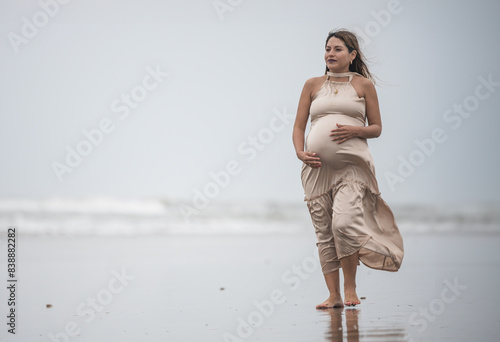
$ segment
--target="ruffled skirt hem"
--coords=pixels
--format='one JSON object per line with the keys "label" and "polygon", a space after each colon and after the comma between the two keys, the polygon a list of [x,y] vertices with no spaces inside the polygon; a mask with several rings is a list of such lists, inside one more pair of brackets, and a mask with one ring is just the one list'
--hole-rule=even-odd
{"label": "ruffled skirt hem", "polygon": [[324,274],[330,273],[340,268],[340,259],[359,252],[359,261],[369,268],[394,272],[400,268],[404,254],[403,241],[391,210],[378,191],[365,183],[356,179],[340,179],[328,191],[312,197],[305,197],[317,235],[320,258]]}

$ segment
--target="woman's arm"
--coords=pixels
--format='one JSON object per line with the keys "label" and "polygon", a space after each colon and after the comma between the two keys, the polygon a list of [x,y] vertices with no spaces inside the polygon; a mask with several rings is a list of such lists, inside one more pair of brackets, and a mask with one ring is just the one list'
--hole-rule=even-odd
{"label": "woman's arm", "polygon": [[376,138],[381,135],[382,127],[380,111],[379,106],[377,93],[374,85],[369,79],[364,79],[363,85],[363,89],[365,100],[366,110],[366,114],[368,122],[368,126],[361,127],[359,135],[360,137],[368,139],[369,138]]}
{"label": "woman's arm", "polygon": [[318,157],[314,157],[315,153],[308,152],[304,152],[305,131],[307,124],[311,102],[311,97],[315,82],[314,79],[308,79],[304,85],[299,101],[297,113],[294,125],[292,138],[297,157],[305,163],[313,167],[319,167],[321,164]]}

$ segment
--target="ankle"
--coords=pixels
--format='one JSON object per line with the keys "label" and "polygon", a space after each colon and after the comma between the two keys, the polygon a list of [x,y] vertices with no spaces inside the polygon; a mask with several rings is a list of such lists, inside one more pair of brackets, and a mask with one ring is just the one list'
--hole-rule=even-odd
{"label": "ankle", "polygon": [[344,291],[355,291],[356,289],[356,284],[344,284]]}

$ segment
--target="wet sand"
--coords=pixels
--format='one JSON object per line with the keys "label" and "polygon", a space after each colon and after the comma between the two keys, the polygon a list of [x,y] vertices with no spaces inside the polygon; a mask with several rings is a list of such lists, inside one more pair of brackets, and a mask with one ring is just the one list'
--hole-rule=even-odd
{"label": "wet sand", "polygon": [[[176,236],[63,238],[18,236],[16,335],[9,334],[4,323],[0,335],[2,340],[13,341],[299,341],[375,341],[495,341],[500,339],[500,315],[496,312],[500,299],[498,288],[500,277],[500,234],[473,234],[405,235],[405,259],[399,272],[394,273],[372,270],[362,265],[358,269],[358,295],[365,298],[357,308],[316,310],[315,305],[326,299],[327,293],[317,259],[314,236],[310,234],[238,236]],[[5,317],[8,309],[4,288],[0,306]],[[6,255],[6,241],[1,238],[0,253]],[[6,257],[1,257],[0,266],[6,275]],[[8,283],[3,276],[3,288]]]}

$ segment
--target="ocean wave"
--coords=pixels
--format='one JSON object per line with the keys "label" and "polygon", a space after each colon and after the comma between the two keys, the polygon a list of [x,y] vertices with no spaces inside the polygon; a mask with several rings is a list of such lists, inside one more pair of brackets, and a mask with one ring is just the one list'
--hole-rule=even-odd
{"label": "ocean wave", "polygon": [[[95,197],[75,199],[52,198],[48,199],[0,199],[0,222],[4,228],[12,226],[17,228],[18,234],[25,235],[66,235],[71,236],[104,235],[110,236],[119,235],[186,234],[292,234],[312,231],[311,221],[305,203],[300,202],[288,203],[266,202],[251,203],[239,202],[224,203],[216,202],[207,204],[203,209],[178,201],[163,199],[134,199]],[[493,203],[468,203],[464,204],[419,205],[413,204],[390,204],[395,216],[396,221],[402,233],[486,232],[500,232],[500,205]]]}

